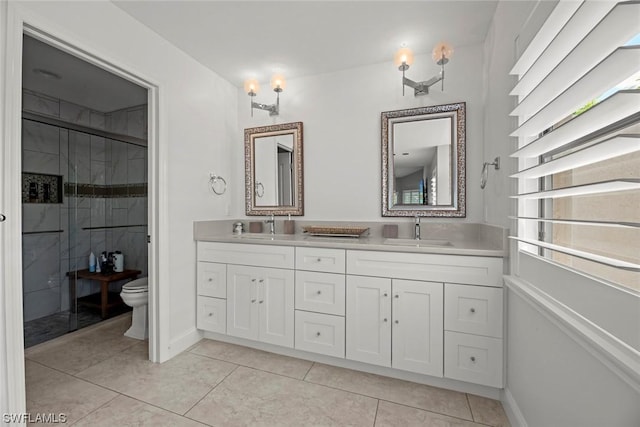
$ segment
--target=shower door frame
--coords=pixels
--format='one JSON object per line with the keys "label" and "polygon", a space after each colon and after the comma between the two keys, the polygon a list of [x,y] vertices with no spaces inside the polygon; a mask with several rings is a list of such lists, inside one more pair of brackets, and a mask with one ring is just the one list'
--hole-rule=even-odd
{"label": "shower door frame", "polygon": [[91,46],[86,45],[83,40],[13,2],[3,2],[6,9],[0,11],[0,20],[6,20],[5,57],[0,64],[4,75],[0,123],[3,141],[0,147],[3,173],[1,187],[3,207],[7,220],[3,224],[3,238],[0,265],[3,271],[0,280],[0,301],[5,313],[0,332],[0,355],[0,377],[4,383],[0,385],[0,406],[4,412],[18,414],[26,412],[23,328],[22,287],[21,150],[22,91],[22,37],[26,34],[147,89],[148,96],[148,221],[149,321],[149,359],[155,363],[168,359],[169,328],[167,316],[163,318],[158,314],[169,312],[169,299],[159,291],[168,276],[168,238],[162,238],[169,235],[166,175],[168,155],[167,138],[160,138],[161,129],[166,133],[166,125],[160,127],[159,118],[161,113],[167,111],[159,96],[162,88],[154,79]]}

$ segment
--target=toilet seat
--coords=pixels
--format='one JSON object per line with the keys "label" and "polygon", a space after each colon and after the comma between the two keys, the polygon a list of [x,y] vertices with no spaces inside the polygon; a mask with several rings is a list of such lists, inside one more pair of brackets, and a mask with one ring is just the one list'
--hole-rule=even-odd
{"label": "toilet seat", "polygon": [[127,283],[122,286],[122,292],[131,294],[132,293],[137,293],[148,292],[148,280],[145,276],[144,278],[137,279]]}

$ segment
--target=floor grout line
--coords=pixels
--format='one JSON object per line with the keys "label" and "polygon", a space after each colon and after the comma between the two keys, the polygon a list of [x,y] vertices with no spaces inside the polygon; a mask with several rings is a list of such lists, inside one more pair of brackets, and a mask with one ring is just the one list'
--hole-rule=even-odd
{"label": "floor grout line", "polygon": [[476,422],[475,421],[475,417],[473,413],[473,412],[469,399],[469,394],[467,393],[465,393],[465,398],[469,409],[470,415],[471,413],[472,421]]}
{"label": "floor grout line", "polygon": [[71,425],[77,424],[78,423],[89,416],[107,405],[119,397],[121,396],[118,392],[117,395],[110,399],[106,402],[88,413],[84,416],[73,422]]}
{"label": "floor grout line", "polygon": [[377,417],[380,403],[380,401],[378,398],[376,405],[376,409],[374,417],[374,419],[372,427],[375,427],[377,421]]}
{"label": "floor grout line", "polygon": [[315,366],[316,362],[312,362],[311,365],[307,371],[302,379],[302,381],[305,381],[306,383],[306,378],[313,367]]}
{"label": "floor grout line", "polygon": [[224,378],[217,383],[195,403],[186,411],[181,415],[186,417],[186,414],[190,411],[196,406],[204,399],[210,394],[223,382],[232,374],[237,370],[240,365],[236,365],[233,370],[231,370],[228,374],[224,376]]}

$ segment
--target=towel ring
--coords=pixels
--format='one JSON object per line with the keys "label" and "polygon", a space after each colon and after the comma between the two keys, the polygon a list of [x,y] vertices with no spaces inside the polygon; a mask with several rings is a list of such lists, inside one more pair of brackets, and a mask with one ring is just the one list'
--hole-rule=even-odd
{"label": "towel ring", "polygon": [[209,183],[212,191],[217,195],[221,195],[225,193],[227,188],[227,184],[225,179],[222,177],[214,174],[210,174],[210,178]]}
{"label": "towel ring", "polygon": [[260,182],[256,182],[255,187],[256,196],[259,198],[263,197],[264,195],[264,185]]}
{"label": "towel ring", "polygon": [[488,172],[489,166],[494,166],[495,171],[500,169],[500,157],[496,157],[493,162],[484,162],[481,174],[481,181],[480,185],[481,189],[484,189],[486,185],[488,178]]}

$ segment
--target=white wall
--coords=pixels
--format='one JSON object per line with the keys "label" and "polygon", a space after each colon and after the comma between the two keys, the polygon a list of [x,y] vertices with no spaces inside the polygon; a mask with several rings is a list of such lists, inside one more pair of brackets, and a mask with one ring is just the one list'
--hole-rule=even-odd
{"label": "white wall", "polygon": [[[532,427],[565,426],[621,426],[640,425],[639,394],[634,389],[596,356],[597,352],[588,341],[571,332],[574,328],[563,320],[551,321],[548,312],[554,299],[557,306],[569,307],[632,345],[637,345],[637,326],[638,316],[637,305],[633,316],[634,299],[629,297],[620,302],[624,295],[609,286],[596,284],[584,277],[537,260],[532,259],[530,264],[521,264],[519,272],[514,269],[515,263],[511,263],[514,273],[529,278],[532,292],[549,294],[548,303],[524,297],[509,286],[507,290],[507,327],[506,344],[507,348],[506,403],[508,412],[521,418],[511,420],[514,425],[522,423]],[[499,171],[490,170],[488,183],[484,192],[486,209],[485,219],[488,223],[509,227],[508,215],[515,213],[508,196],[515,192],[515,187],[508,177],[516,165],[508,157],[516,142],[508,136],[517,123],[508,115],[515,102],[508,95],[515,81],[508,73],[515,62],[517,42],[521,51],[527,46],[522,37],[530,39],[555,4],[541,1],[539,9],[533,9],[535,2],[499,2],[485,45],[484,95],[487,108],[484,122],[485,160],[491,160],[497,156],[501,156],[503,168]]]}
{"label": "white wall", "polygon": [[[288,80],[287,89],[281,94],[280,117],[272,118],[264,111],[254,111],[254,118],[250,117],[250,99],[242,89],[238,90],[238,113],[239,129],[279,123],[302,121],[304,128],[304,190],[305,220],[368,221],[383,221],[381,214],[381,112],[458,102],[467,102],[467,218],[455,221],[478,222],[482,221],[483,201],[478,178],[482,164],[482,130],[483,118],[482,91],[482,45],[456,47],[454,54],[446,69],[445,92],[441,92],[439,84],[432,87],[430,95],[415,98],[411,88],[406,88],[406,96],[402,98],[401,81],[402,75],[393,64],[391,56],[387,62],[326,74]],[[233,216],[244,217],[244,191],[243,142],[241,137],[234,141],[235,166]],[[416,80],[426,80],[439,73],[439,68],[428,55],[416,55],[416,61],[407,72],[407,77]],[[255,100],[264,103],[274,103],[275,95],[264,82]]]}
{"label": "white wall", "polygon": [[26,2],[14,3],[17,12],[34,25],[138,76],[157,85],[159,89],[160,189],[166,196],[160,208],[169,230],[165,235],[153,235],[166,250],[164,270],[168,275],[159,278],[159,294],[168,306],[161,313],[163,328],[160,332],[168,338],[161,352],[166,357],[179,352],[189,339],[197,338],[195,327],[195,246],[193,239],[193,221],[224,217],[230,199],[228,194],[214,197],[208,187],[209,171],[229,178],[231,171],[228,160],[230,156],[229,144],[237,139],[237,89],[147,28],[143,26],[110,2],[91,1],[87,2]]}

